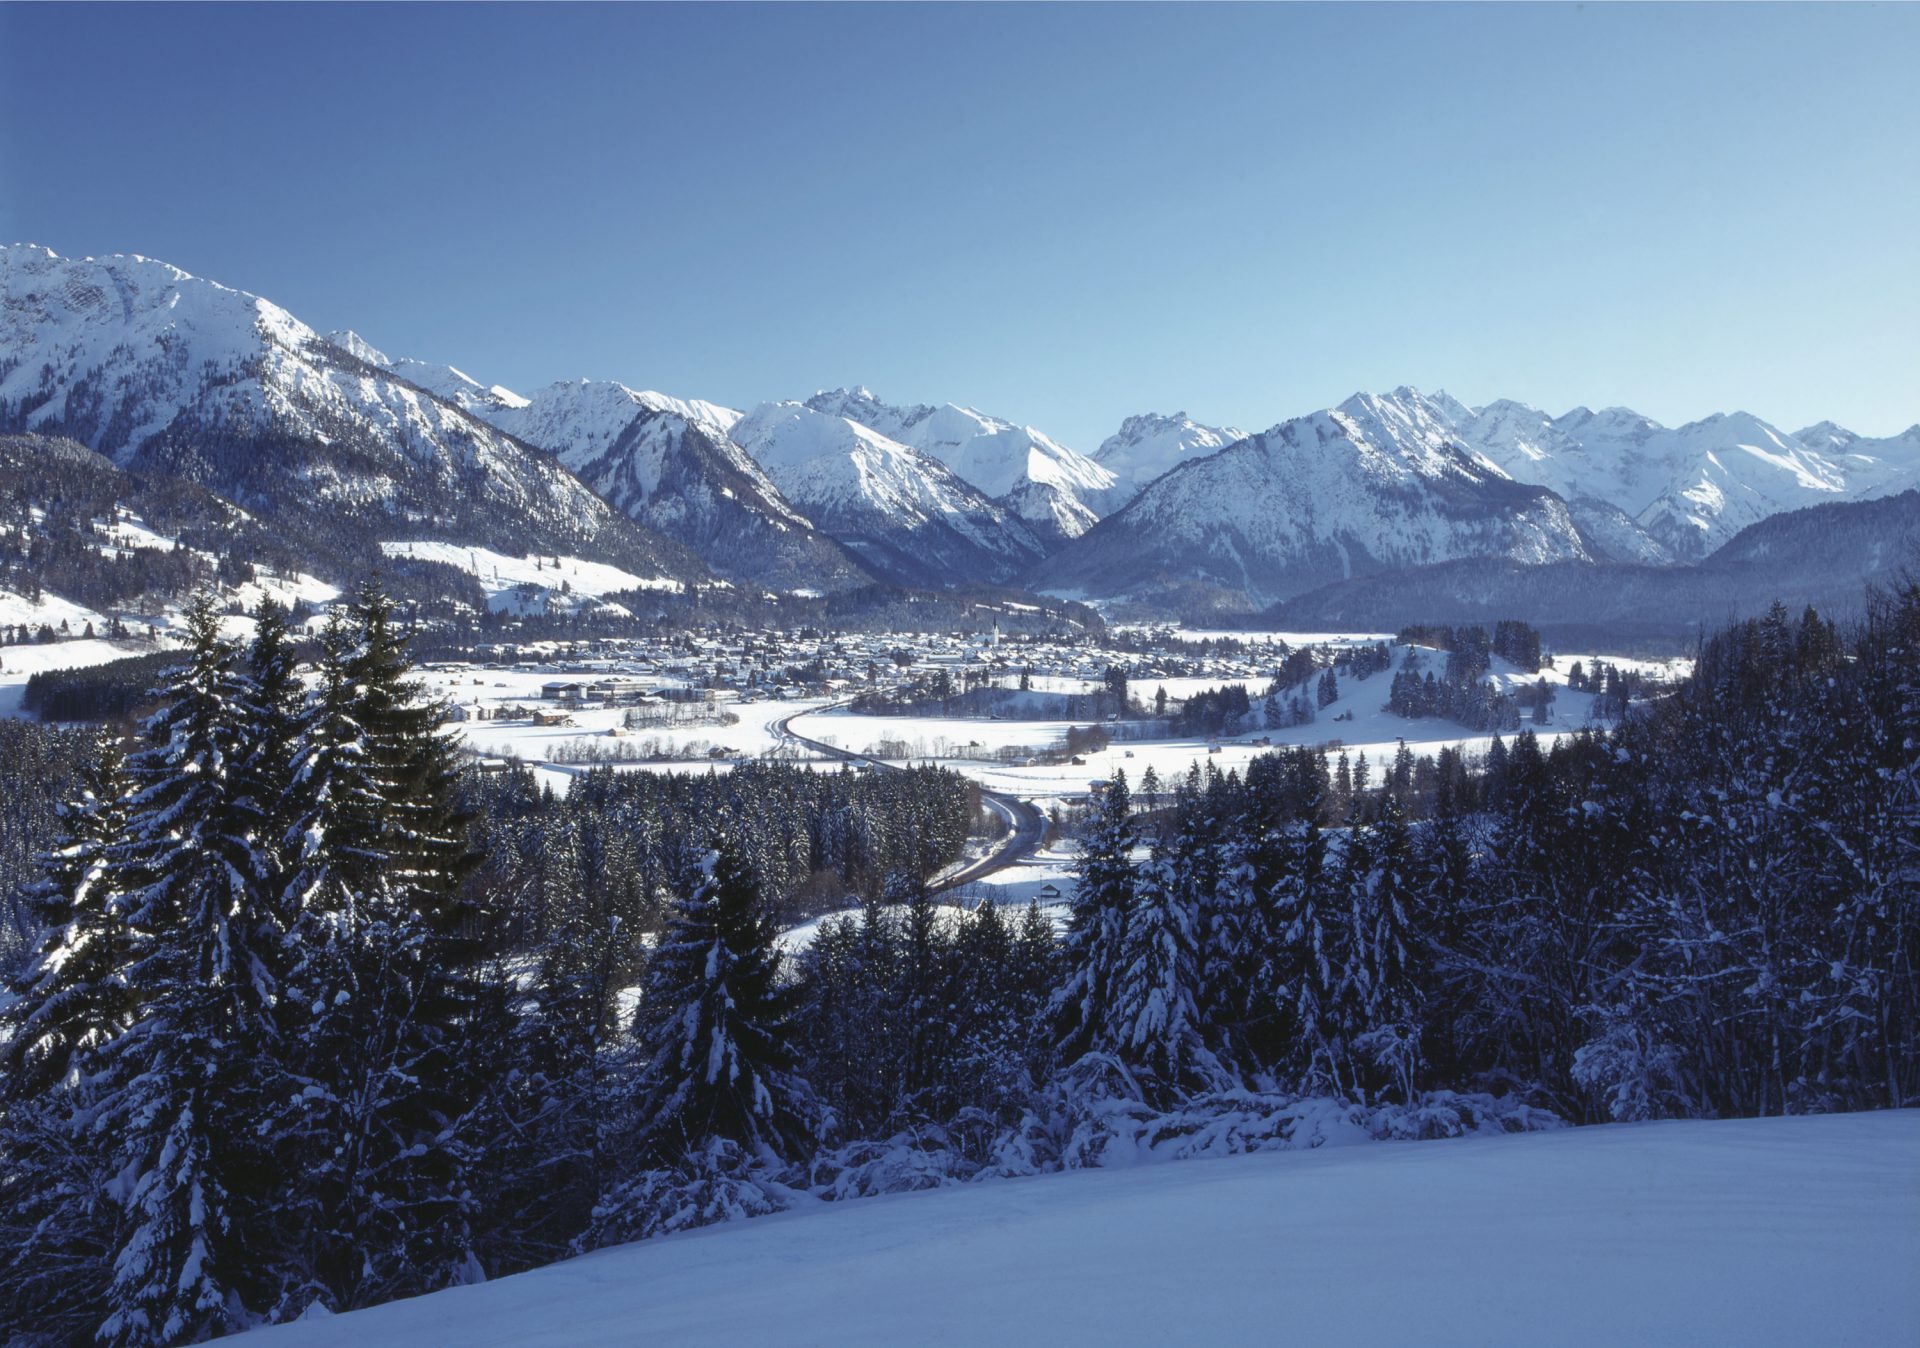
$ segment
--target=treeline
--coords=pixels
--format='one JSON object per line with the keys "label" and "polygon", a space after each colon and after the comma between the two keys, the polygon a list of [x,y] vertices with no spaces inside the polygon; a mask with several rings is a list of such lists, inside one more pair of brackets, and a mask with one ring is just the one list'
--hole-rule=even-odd
{"label": "treeline", "polygon": [[1591,669],[1586,668],[1583,662],[1575,661],[1568,672],[1568,688],[1593,694],[1592,714],[1595,719],[1620,719],[1634,700],[1648,696],[1655,690],[1656,681],[1636,670],[1623,669],[1608,662],[1596,659]]}
{"label": "treeline", "polygon": [[555,795],[522,766],[472,781],[473,836],[489,891],[526,897],[505,910],[512,925],[502,936],[510,948],[535,947],[589,905],[637,937],[660,929],[675,895],[684,895],[697,883],[712,832],[724,829],[753,871],[769,916],[791,922],[848,900],[878,896],[891,876],[930,876],[960,857],[979,808],[977,789],[952,770],[920,767],[880,772],[820,772],[776,761],[742,764],[727,775],[596,771],[576,777],[566,795]]}
{"label": "treeline", "polygon": [[1459,663],[1449,662],[1450,675],[1463,679],[1483,677],[1490,668],[1490,656],[1499,656],[1526,672],[1537,673],[1543,666],[1542,640],[1538,631],[1527,623],[1515,620],[1497,621],[1490,635],[1484,626],[1411,625],[1402,629],[1398,638],[1400,644],[1432,647],[1458,658]]}
{"label": "treeline", "polygon": [[153,690],[164,685],[166,673],[184,663],[179,652],[151,652],[93,666],[36,672],[30,676],[22,695],[22,708],[50,722],[94,722],[123,720],[152,699]]}
{"label": "treeline", "polygon": [[1229,684],[1221,687],[1199,691],[1184,700],[1170,718],[1169,730],[1173,735],[1206,737],[1237,733],[1245,727],[1252,711],[1250,696],[1245,684]]}
{"label": "treeline", "polygon": [[1117,791],[1089,842],[1070,946],[1072,1047],[1112,1054],[1154,1102],[1269,1080],[1294,1089],[1406,1100],[1431,1087],[1510,1092],[1576,1120],[1821,1111],[1911,1104],[1920,1094],[1920,872],[1920,587],[1882,603],[1852,644],[1812,612],[1795,622],[1780,610],[1709,641],[1692,680],[1612,733],[1585,732],[1545,750],[1523,732],[1473,784],[1476,809],[1445,771],[1433,820],[1410,824],[1393,787],[1359,801],[1338,829],[1323,832],[1329,782],[1324,760],[1299,750],[1258,760],[1244,782],[1218,776],[1184,785],[1145,865],[1132,862],[1133,826]]}
{"label": "treeline", "polygon": [[[1450,652],[1441,671],[1424,668],[1418,647],[1410,647],[1390,686],[1387,708],[1395,714],[1409,718],[1436,717],[1452,721],[1468,729],[1499,732],[1515,730],[1522,724],[1522,698],[1502,691],[1485,678],[1484,651]],[[1527,695],[1537,723],[1545,724],[1551,716],[1552,690],[1543,678]]]}

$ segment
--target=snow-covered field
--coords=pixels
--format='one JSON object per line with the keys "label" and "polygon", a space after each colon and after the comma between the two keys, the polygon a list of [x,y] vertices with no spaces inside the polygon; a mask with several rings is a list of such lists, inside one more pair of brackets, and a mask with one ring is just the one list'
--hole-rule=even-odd
{"label": "snow-covered field", "polygon": [[[567,756],[567,750],[584,740],[611,749],[636,747],[652,742],[676,752],[690,753],[698,746],[717,746],[730,750],[728,757],[759,757],[778,750],[792,750],[795,756],[812,756],[778,735],[773,723],[791,714],[824,706],[824,700],[723,702],[716,707],[739,718],[735,724],[707,723],[642,727],[619,739],[607,733],[624,724],[625,707],[562,708],[541,698],[541,686],[550,682],[591,683],[599,674],[464,667],[421,670],[419,679],[433,693],[470,712],[477,707],[492,713],[507,707],[526,711],[504,719],[463,721],[451,727],[466,746],[484,756],[517,758],[536,763]],[[529,715],[534,708],[550,713],[564,710],[569,723],[552,726],[535,725]],[[665,686],[680,682],[669,677],[649,681]]]}
{"label": "snow-covered field", "polygon": [[591,598],[632,589],[679,589],[679,581],[641,577],[615,567],[572,557],[515,557],[484,548],[431,541],[383,542],[380,548],[385,555],[441,563],[473,575],[487,595],[490,608],[503,611],[544,611],[543,601],[530,602],[522,598],[521,587],[530,586],[542,591],[561,592]]}
{"label": "snow-covered field", "polygon": [[82,631],[86,624],[105,625],[102,613],[44,591],[36,601],[16,592],[0,589],[0,625],[11,626],[24,625],[36,630],[43,625],[58,628],[64,621],[75,634]]}
{"label": "snow-covered field", "polygon": [[1912,1344],[1920,1301],[1920,1110],[1857,1115],[1621,1125],[1450,1141],[1366,1144],[1060,1175],[829,1205],[609,1250],[502,1280],[268,1332],[285,1345],[455,1344],[469,1348],[648,1343],[718,1345],[1401,1343],[1462,1344]]}
{"label": "snow-covered field", "polygon": [[1016,919],[1030,901],[1038,900],[1059,927],[1064,928],[1067,916],[1067,904],[1075,890],[1078,853],[1072,844],[1056,840],[1032,855],[1007,868],[990,874],[966,886],[966,895],[990,896],[1003,913]]}
{"label": "snow-covered field", "polygon": [[[1448,745],[1477,750],[1492,737],[1439,718],[1405,719],[1386,710],[1393,672],[1384,670],[1365,680],[1340,679],[1338,701],[1319,709],[1315,722],[1285,729],[1257,730],[1215,740],[1115,741],[1108,750],[1084,755],[1085,764],[1010,765],[979,760],[1011,745],[1045,750],[1062,742],[1069,727],[1086,721],[1019,721],[966,718],[871,716],[836,710],[801,718],[794,730],[844,749],[866,753],[891,741],[904,743],[910,757],[939,759],[991,789],[1029,797],[1085,795],[1089,782],[1109,778],[1121,768],[1135,784],[1149,766],[1168,787],[1195,762],[1243,772],[1252,759],[1278,746],[1339,744],[1351,758],[1366,754],[1377,780],[1403,738],[1416,754],[1431,755]],[[1533,729],[1547,743],[1588,723],[1593,697],[1565,686],[1571,659],[1535,676],[1496,659],[1490,680],[1508,692],[1544,679],[1555,689],[1552,724]],[[1257,707],[1265,689],[1263,681],[1210,678],[1136,679],[1134,696],[1148,701],[1163,683],[1170,697],[1181,698],[1228,683],[1243,682]],[[1445,654],[1422,649],[1423,669],[1444,669]],[[1408,648],[1394,647],[1394,669],[1398,669]]]}

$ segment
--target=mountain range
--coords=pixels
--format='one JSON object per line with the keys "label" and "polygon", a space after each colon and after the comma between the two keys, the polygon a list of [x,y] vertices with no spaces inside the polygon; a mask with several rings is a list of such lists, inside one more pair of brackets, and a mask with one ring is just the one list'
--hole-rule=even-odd
{"label": "mountain range", "polygon": [[1132,415],[1089,456],[1034,428],[960,404],[892,404],[857,386],[742,410],[593,379],[559,382],[524,395],[446,364],[389,355],[352,330],[320,334],[272,302],[135,255],[75,260],[20,244],[0,249],[0,431],[70,438],[127,472],[191,482],[342,570],[401,539],[581,557],[663,585],[718,583],[804,593],[841,591],[881,581],[923,588],[992,583],[1096,601],[1127,601],[1181,610],[1248,611],[1365,578],[1471,561],[1518,567],[1697,566],[1751,525],[1815,504],[1883,499],[1920,484],[1920,427],[1875,440],[1823,421],[1792,434],[1741,411],[1669,428],[1624,407],[1555,415],[1506,399],[1471,408],[1444,393],[1365,393],[1253,434],[1176,415]]}

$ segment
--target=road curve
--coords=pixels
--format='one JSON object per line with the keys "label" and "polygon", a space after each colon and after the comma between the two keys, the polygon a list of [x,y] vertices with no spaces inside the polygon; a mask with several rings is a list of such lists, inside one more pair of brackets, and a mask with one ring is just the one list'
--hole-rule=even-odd
{"label": "road curve", "polygon": [[[1022,798],[980,787],[983,802],[1010,825],[1008,833],[993,850],[958,871],[941,878],[929,887],[933,893],[951,891],[1020,862],[1037,852],[1045,836],[1047,820],[1035,806]],[[830,710],[847,704],[835,703],[792,713],[767,724],[778,737],[808,748],[828,758],[869,764],[879,769],[898,770],[893,764],[813,739],[794,730],[791,723],[801,716]]]}

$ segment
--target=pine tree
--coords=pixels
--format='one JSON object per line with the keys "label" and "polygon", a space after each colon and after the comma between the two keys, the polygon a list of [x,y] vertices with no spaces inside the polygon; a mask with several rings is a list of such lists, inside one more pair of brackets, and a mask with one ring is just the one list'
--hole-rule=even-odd
{"label": "pine tree", "polygon": [[261,885],[268,867],[257,833],[262,811],[246,794],[255,709],[210,597],[202,593],[187,609],[189,660],[147,731],[152,745],[134,758],[125,842],[113,849],[115,863],[127,877],[126,920],[131,936],[126,979],[141,995],[138,1020],[104,1047],[95,1136],[113,1139],[123,1220],[100,1340],[115,1344],[172,1344],[243,1328],[260,1309],[262,1253],[269,1250],[274,1179],[257,1125],[266,1115],[265,1100],[278,1093],[273,1008],[284,967],[284,931]]}
{"label": "pine tree", "polygon": [[799,1156],[815,1131],[813,1092],[796,1073],[790,1037],[796,994],[780,984],[774,924],[762,910],[756,882],[747,871],[733,840],[717,836],[703,882],[678,908],[650,964],[642,1010],[641,1042],[649,1055],[639,1102],[638,1152],[648,1163],[670,1165],[716,1137],[757,1156],[783,1162]]}
{"label": "pine tree", "polygon": [[950,1111],[954,1044],[956,1036],[948,943],[940,930],[938,909],[925,884],[902,872],[889,875],[886,898],[901,917],[901,944],[896,983],[891,998],[902,1041],[900,1124],[940,1119]]}
{"label": "pine tree", "polygon": [[954,1043],[949,1074],[952,1086],[944,1118],[972,1107],[998,1120],[1022,1101],[1033,1083],[1028,1074],[1027,1026],[1036,1007],[1022,996],[1018,932],[1005,921],[990,895],[961,921],[952,950]]}
{"label": "pine tree", "polygon": [[1199,995],[1205,953],[1200,929],[1201,881],[1194,867],[1183,863],[1181,853],[1191,850],[1165,840],[1140,876],[1123,934],[1121,956],[1108,1018],[1114,1050],[1128,1065],[1152,1105],[1165,1109],[1190,1094],[1232,1085],[1232,1075],[1217,1059],[1204,1038]]}
{"label": "pine tree", "polygon": [[64,842],[40,858],[43,876],[33,892],[34,909],[45,927],[39,944],[10,980],[0,1024],[0,1257],[0,1341],[56,1341],[88,1339],[102,1319],[118,1223],[116,1207],[106,1194],[114,1173],[109,1148],[84,1127],[100,1051],[130,1025],[136,1013],[135,991],[124,978],[130,943],[110,851],[123,841],[127,782],[117,739],[104,731],[95,737],[76,798],[60,813]]}
{"label": "pine tree", "polygon": [[1325,870],[1325,844],[1311,814],[1288,826],[1284,842],[1287,856],[1269,890],[1272,929],[1278,934],[1262,976],[1287,1031],[1279,1065],[1302,1090],[1345,1089],[1352,1080],[1344,1049],[1337,994],[1344,961],[1344,934]]}
{"label": "pine tree", "polygon": [[123,979],[128,947],[119,877],[111,853],[124,836],[128,784],[122,754],[115,735],[101,731],[82,771],[79,797],[60,810],[63,844],[41,858],[42,877],[30,896],[43,931],[35,952],[7,981],[8,998],[0,1014],[1,1093],[13,1100],[41,1097],[76,1071],[82,1058],[120,1033],[132,1019],[135,993]]}
{"label": "pine tree", "polygon": [[1129,816],[1130,800],[1124,771],[1117,771],[1081,843],[1081,856],[1068,927],[1061,948],[1062,980],[1049,1001],[1057,1059],[1064,1065],[1085,1053],[1110,1049],[1110,1010],[1125,937],[1127,916],[1134,902],[1135,874],[1130,854],[1137,836]]}
{"label": "pine tree", "polygon": [[1380,1079],[1398,1091],[1401,1101],[1410,1101],[1420,1065],[1427,969],[1423,916],[1426,905],[1419,888],[1410,836],[1397,798],[1391,792],[1382,796],[1363,843],[1354,845],[1354,856],[1364,859],[1364,867],[1353,867],[1350,922],[1352,958],[1346,973],[1353,987],[1355,1048],[1373,1064]]}
{"label": "pine tree", "polygon": [[1021,1028],[1030,1078],[1036,1082],[1044,1080],[1054,1065],[1053,1037],[1045,1015],[1050,997],[1059,977],[1060,948],[1052,920],[1039,906],[1038,899],[1032,899],[1023,914],[1015,936],[1013,989],[1016,1022]]}
{"label": "pine tree", "polygon": [[366,585],[347,618],[330,623],[296,761],[287,907],[296,913],[300,962],[291,975],[289,1059],[302,1086],[290,1107],[288,1168],[303,1177],[303,1248],[291,1278],[300,1298],[341,1310],[474,1277],[466,1144],[458,1126],[483,1086],[485,1058],[497,1058],[497,1046],[474,1042],[473,952],[459,890],[475,859],[467,850],[453,747],[436,729],[437,711],[410,678],[410,662],[385,593]]}

